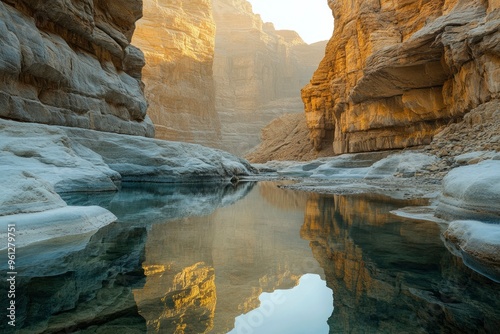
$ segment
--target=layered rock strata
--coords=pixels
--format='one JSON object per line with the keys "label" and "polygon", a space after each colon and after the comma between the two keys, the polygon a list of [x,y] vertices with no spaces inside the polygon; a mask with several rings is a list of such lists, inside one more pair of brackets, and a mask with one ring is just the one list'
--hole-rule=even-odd
{"label": "layered rock strata", "polygon": [[146,115],[147,103],[144,97],[140,71],[144,65],[143,53],[130,43],[136,20],[142,16],[142,1],[91,1],[87,0],[65,1],[3,0],[0,4],[0,76],[0,117],[21,121],[59,125],[145,136],[153,136],[154,132],[151,121]]}
{"label": "layered rock strata", "polygon": [[430,143],[434,135],[450,122],[461,119],[467,112],[499,97],[499,78],[500,64],[499,33],[500,11],[498,1],[484,1],[440,0],[431,2],[415,1],[373,1],[355,2],[353,6],[350,1],[329,1],[335,20],[335,32],[327,47],[326,55],[309,84],[303,88],[302,94],[311,140],[316,151],[333,144],[334,154],[400,148]]}
{"label": "layered rock strata", "polygon": [[145,53],[146,63],[144,70],[145,93],[149,103],[149,114],[155,126],[156,138],[201,143],[213,147],[220,147],[220,124],[215,108],[215,90],[212,66],[214,57],[215,39],[215,25],[212,15],[212,2],[208,0],[186,1],[144,0],[144,16],[138,23],[133,42]]}
{"label": "layered rock strata", "polygon": [[276,30],[272,23],[264,23],[259,15],[254,14],[250,3],[245,0],[213,0],[214,19],[217,27],[215,43],[214,74],[216,89],[216,107],[221,123],[223,148],[235,154],[241,155],[259,143],[260,130],[273,119],[287,112],[302,112],[303,107],[299,98],[300,87],[306,84],[324,53],[325,43],[306,44],[295,31]]}

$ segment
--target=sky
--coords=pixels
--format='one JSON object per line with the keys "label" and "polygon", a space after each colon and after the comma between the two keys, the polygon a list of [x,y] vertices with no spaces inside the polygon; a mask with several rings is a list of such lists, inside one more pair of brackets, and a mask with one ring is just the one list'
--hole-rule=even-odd
{"label": "sky", "polygon": [[327,4],[327,0],[248,0],[252,5],[254,14],[260,14],[264,22],[273,22],[277,30],[284,29],[293,30],[297,31],[306,43],[310,44],[318,41],[331,39],[333,29],[333,19],[331,11]]}

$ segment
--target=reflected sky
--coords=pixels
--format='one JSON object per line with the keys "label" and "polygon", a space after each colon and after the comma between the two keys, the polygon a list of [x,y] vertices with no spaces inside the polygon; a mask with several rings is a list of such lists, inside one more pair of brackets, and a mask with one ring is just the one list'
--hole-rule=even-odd
{"label": "reflected sky", "polygon": [[228,333],[231,334],[250,334],[254,333],[265,334],[287,333],[290,334],[302,334],[306,333],[315,334],[329,333],[329,328],[327,321],[333,311],[333,291],[327,287],[325,281],[321,279],[319,275],[311,274],[306,274],[301,277],[298,285],[292,289],[286,290],[277,290],[271,293],[263,293],[259,296],[260,304],[258,308],[236,318],[235,321],[235,328]]}

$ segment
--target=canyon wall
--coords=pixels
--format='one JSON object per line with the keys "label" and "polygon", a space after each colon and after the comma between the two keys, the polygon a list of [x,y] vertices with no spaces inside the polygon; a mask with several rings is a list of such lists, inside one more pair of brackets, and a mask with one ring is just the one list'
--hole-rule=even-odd
{"label": "canyon wall", "polygon": [[144,96],[141,75],[144,59],[142,51],[130,44],[136,21],[142,16],[142,1],[64,0],[45,1],[27,0],[1,0],[0,5],[0,108],[0,117],[19,121],[50,124],[153,137],[154,133],[152,123],[146,115],[147,103]]}
{"label": "canyon wall", "polygon": [[272,23],[264,23],[259,15],[254,14],[250,3],[245,0],[213,0],[214,19],[217,27],[215,47],[214,70],[216,93],[216,109],[219,115],[222,131],[222,147],[230,152],[241,155],[260,142],[260,130],[273,119],[287,112],[303,112],[303,107],[299,97],[301,87],[308,82],[311,75],[324,54],[325,43],[320,42],[308,46],[295,31],[283,30],[276,30]]}
{"label": "canyon wall", "polygon": [[499,1],[469,0],[401,1],[384,0],[380,1],[328,1],[335,18],[334,34],[327,47],[326,54],[308,85],[303,88],[302,93],[310,139],[315,149],[320,150],[333,145],[334,154],[400,148],[430,143],[434,135],[451,122],[460,121],[465,114],[477,108],[494,108],[499,104],[490,102],[499,99],[500,85],[500,7]]}
{"label": "canyon wall", "polygon": [[186,1],[144,0],[144,17],[138,22],[133,44],[138,45],[145,54],[146,64],[143,72],[147,98],[149,103],[149,114],[155,126],[157,138],[193,142],[215,147],[220,147],[220,123],[215,108],[215,90],[212,70],[215,44],[215,25],[212,15],[212,0]]}
{"label": "canyon wall", "polygon": [[271,23],[264,23],[258,15],[254,14],[250,3],[245,0],[199,0],[192,2],[182,1],[144,0],[144,17],[138,21],[133,41],[144,53],[146,62],[143,72],[145,92],[149,105],[148,114],[154,123],[157,138],[192,142],[223,149],[232,153],[242,155],[260,142],[260,131],[271,120],[288,112],[302,113],[303,105],[300,96],[300,88],[306,84],[323,56],[327,41],[307,45],[295,31],[277,31]]}

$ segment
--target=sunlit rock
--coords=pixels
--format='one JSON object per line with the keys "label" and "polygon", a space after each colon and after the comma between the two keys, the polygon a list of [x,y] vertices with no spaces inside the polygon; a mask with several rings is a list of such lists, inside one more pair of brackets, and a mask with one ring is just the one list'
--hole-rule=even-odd
{"label": "sunlit rock", "polygon": [[145,53],[146,63],[143,72],[143,79],[145,83],[145,92],[149,105],[148,114],[155,125],[156,138],[183,141],[202,144],[212,147],[220,147],[221,131],[219,119],[215,109],[215,92],[212,66],[214,57],[215,39],[215,25],[212,15],[212,2],[205,0],[174,2],[166,0],[157,1],[144,0],[144,17],[138,21],[133,41]]}
{"label": "sunlit rock", "polygon": [[221,123],[223,148],[237,155],[243,155],[260,142],[260,130],[272,120],[284,114],[294,112],[299,113],[303,111],[303,106],[300,100],[300,89],[309,79],[324,53],[326,42],[318,42],[308,46],[295,31],[275,29],[272,23],[264,23],[260,16],[253,13],[251,5],[247,0],[214,0],[213,5],[213,14],[216,25],[214,69],[214,76],[216,88],[216,107]]}
{"label": "sunlit rock", "polygon": [[429,2],[365,1],[328,1],[335,17],[334,34],[327,47],[326,55],[308,85],[302,90],[302,94],[311,141],[316,150],[333,145],[334,154],[399,148],[427,144],[451,120],[460,120],[467,112],[499,97],[498,70],[499,66],[498,33],[499,12],[497,3],[490,1],[448,1],[441,0]]}

